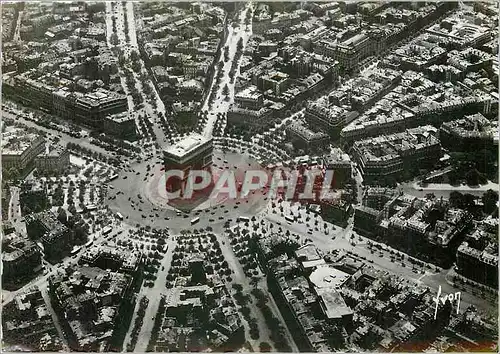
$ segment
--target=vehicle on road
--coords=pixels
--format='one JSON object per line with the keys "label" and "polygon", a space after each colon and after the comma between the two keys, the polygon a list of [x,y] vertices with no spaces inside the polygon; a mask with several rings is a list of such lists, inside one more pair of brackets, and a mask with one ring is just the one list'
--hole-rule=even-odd
{"label": "vehicle on road", "polygon": [[98,209],[97,208],[97,206],[92,204],[87,205],[85,207],[86,211],[90,211]]}
{"label": "vehicle on road", "polygon": [[199,222],[200,218],[198,217],[195,218],[191,220],[191,225],[193,225]]}
{"label": "vehicle on road", "polygon": [[108,178],[107,182],[113,181],[113,180],[118,178],[118,174],[114,174],[112,175]]}

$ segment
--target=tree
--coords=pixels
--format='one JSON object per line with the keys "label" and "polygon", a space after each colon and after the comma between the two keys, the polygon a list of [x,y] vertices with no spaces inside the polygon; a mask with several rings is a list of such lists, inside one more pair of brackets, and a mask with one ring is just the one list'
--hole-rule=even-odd
{"label": "tree", "polygon": [[244,289],[243,288],[241,284],[236,283],[232,285],[233,289],[234,289],[238,292],[240,292]]}
{"label": "tree", "polygon": [[72,205],[69,205],[68,210],[71,214],[76,214],[76,208],[74,204],[70,204]]}
{"label": "tree", "polygon": [[491,214],[496,208],[499,198],[498,192],[495,191],[491,189],[489,189],[489,190],[485,192],[481,198],[484,206],[484,211],[489,214]]}
{"label": "tree", "polygon": [[477,186],[479,183],[479,174],[477,170],[475,169],[471,169],[465,176],[466,181],[467,185],[472,186]]}
{"label": "tree", "polygon": [[258,326],[255,322],[251,322],[250,325],[250,334],[251,338],[255,340],[259,339],[259,333]]}
{"label": "tree", "polygon": [[119,43],[118,37],[116,33],[112,33],[111,37],[110,38],[110,43],[113,45],[118,45]]}
{"label": "tree", "polygon": [[475,204],[476,197],[474,195],[467,193],[463,195],[463,208],[467,209],[469,210],[474,208]]}
{"label": "tree", "polygon": [[243,306],[240,311],[241,311],[241,312],[245,318],[249,317],[251,313],[250,309],[246,306]]}
{"label": "tree", "polygon": [[132,50],[130,56],[132,61],[137,61],[139,60],[139,56],[137,52],[138,51]]}
{"label": "tree", "polygon": [[87,243],[87,230],[84,225],[80,224],[74,228],[74,239],[77,244],[84,244],[86,241]]}
{"label": "tree", "polygon": [[463,204],[463,196],[460,192],[454,191],[453,190],[450,194],[450,198],[449,199],[450,205],[454,207],[461,208]]}
{"label": "tree", "polygon": [[266,342],[261,342],[259,346],[260,352],[270,352],[272,348],[270,344]]}
{"label": "tree", "polygon": [[60,222],[64,224],[68,223],[67,222],[67,214],[65,210],[61,207],[59,207],[57,211],[58,212],[58,216],[57,217]]}

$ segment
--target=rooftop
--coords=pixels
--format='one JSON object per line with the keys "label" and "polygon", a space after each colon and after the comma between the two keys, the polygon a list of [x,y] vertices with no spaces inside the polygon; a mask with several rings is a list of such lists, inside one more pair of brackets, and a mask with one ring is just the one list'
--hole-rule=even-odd
{"label": "rooftop", "polygon": [[127,121],[134,120],[134,119],[133,115],[129,114],[129,112],[122,112],[120,113],[119,113],[107,116],[107,119],[111,120],[117,123],[122,123]]}
{"label": "rooftop", "polygon": [[295,252],[297,259],[301,261],[311,261],[323,259],[319,253],[318,249],[312,244],[307,244],[297,249]]}
{"label": "rooftop", "polygon": [[199,147],[206,144],[211,142],[211,139],[206,138],[200,134],[196,133],[192,133],[190,136],[186,137],[182,140],[164,149],[164,152],[168,154],[173,155],[177,157],[182,157],[193,151]]}
{"label": "rooftop", "polygon": [[351,159],[347,153],[343,152],[340,148],[335,147],[333,148],[332,148],[329,154],[325,156],[325,161],[327,165],[330,164],[347,163],[351,164]]}
{"label": "rooftop", "polygon": [[349,279],[350,275],[333,267],[326,265],[317,267],[309,276],[309,280],[313,283],[315,287],[320,288],[337,288],[341,286]]}
{"label": "rooftop", "polygon": [[20,155],[34,143],[37,139],[41,138],[40,135],[34,133],[30,133],[23,129],[9,126],[2,132],[1,147],[2,151],[2,155]]}
{"label": "rooftop", "polygon": [[242,99],[249,99],[256,100],[263,96],[262,95],[262,94],[258,91],[256,86],[252,85],[239,92],[235,95],[235,99],[241,98]]}
{"label": "rooftop", "polygon": [[213,289],[206,285],[200,285],[202,286],[179,287],[172,288],[167,292],[166,299],[166,308],[175,307],[173,308],[187,305],[200,306],[202,305],[201,301],[201,297],[213,294]]}
{"label": "rooftop", "polygon": [[332,319],[339,319],[345,316],[353,315],[353,312],[346,304],[340,293],[330,288],[326,288],[324,289],[317,289],[317,293],[321,300],[323,305],[323,309],[327,318]]}
{"label": "rooftop", "polygon": [[405,132],[388,135],[383,135],[373,138],[357,141],[354,144],[354,148],[358,155],[367,161],[387,161],[398,157],[406,151],[413,150],[418,150],[431,145],[439,144],[439,140],[434,135],[437,129],[429,125],[420,127],[409,129]]}

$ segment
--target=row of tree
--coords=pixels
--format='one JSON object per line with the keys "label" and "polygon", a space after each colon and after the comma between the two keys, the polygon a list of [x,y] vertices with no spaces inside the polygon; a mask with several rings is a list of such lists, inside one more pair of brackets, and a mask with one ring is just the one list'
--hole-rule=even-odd
{"label": "row of tree", "polygon": [[68,144],[67,142],[67,149],[81,154],[89,157],[93,159],[98,160],[111,165],[117,167],[120,165],[120,161],[116,158],[112,157],[108,158],[108,157],[100,153],[90,149],[84,147],[78,144],[73,143],[69,142]]}
{"label": "row of tree", "polygon": [[275,347],[277,351],[284,352],[290,352],[292,351],[287,340],[285,336],[285,330],[278,318],[276,318],[267,304],[268,298],[261,289],[256,288],[252,290],[252,294],[254,295],[257,300],[257,305],[260,309],[266,322],[266,324],[270,330],[270,337],[273,342]]}
{"label": "row of tree", "polygon": [[140,301],[139,306],[132,331],[131,334],[131,339],[129,343],[127,345],[127,352],[133,352],[135,348],[138,338],[141,329],[143,324],[145,314],[149,301],[145,296],[143,296]]}

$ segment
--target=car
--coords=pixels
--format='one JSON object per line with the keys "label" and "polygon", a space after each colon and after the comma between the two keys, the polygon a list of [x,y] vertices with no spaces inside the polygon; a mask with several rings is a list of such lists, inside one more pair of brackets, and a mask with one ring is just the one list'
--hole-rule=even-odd
{"label": "car", "polygon": [[212,219],[209,219],[209,222],[214,222],[216,220]]}
{"label": "car", "polygon": [[125,175],[123,178],[123,179],[127,179],[129,177]]}

